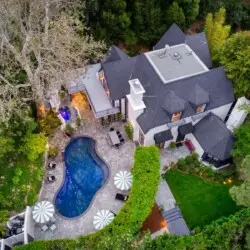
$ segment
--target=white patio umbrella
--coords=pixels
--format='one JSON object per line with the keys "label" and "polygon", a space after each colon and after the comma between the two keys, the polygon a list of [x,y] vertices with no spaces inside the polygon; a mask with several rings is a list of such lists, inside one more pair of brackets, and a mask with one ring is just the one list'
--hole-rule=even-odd
{"label": "white patio umbrella", "polygon": [[122,190],[126,190],[130,189],[130,188],[132,184],[132,174],[130,172],[126,171],[121,171],[117,173],[114,178],[114,183],[118,189]]}
{"label": "white patio umbrella", "polygon": [[34,206],[34,207],[32,211],[33,217],[34,220],[38,223],[44,223],[49,221],[53,216],[55,211],[54,207],[52,203],[48,201],[42,201],[38,203]]}
{"label": "white patio umbrella", "polygon": [[95,216],[94,215],[94,219],[93,223],[96,229],[101,229],[105,227],[107,225],[114,219],[114,215],[111,211],[107,210],[100,210],[100,212],[99,210]]}

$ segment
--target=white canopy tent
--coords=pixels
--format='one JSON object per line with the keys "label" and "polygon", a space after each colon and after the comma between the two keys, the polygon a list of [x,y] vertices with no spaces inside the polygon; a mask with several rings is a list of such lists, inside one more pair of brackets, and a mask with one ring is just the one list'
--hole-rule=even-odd
{"label": "white canopy tent", "polygon": [[121,171],[117,173],[114,178],[114,183],[118,189],[123,190],[129,190],[131,188],[132,184],[132,174],[130,172],[126,171]]}
{"label": "white canopy tent", "polygon": [[54,207],[52,203],[48,201],[42,201],[38,203],[34,206],[34,207],[32,211],[33,217],[34,220],[38,223],[44,223],[49,221],[53,216],[55,212],[55,211]]}
{"label": "white canopy tent", "polygon": [[105,227],[107,225],[114,219],[114,215],[111,211],[107,210],[100,210],[100,212],[99,210],[95,216],[94,215],[94,219],[93,223],[96,229],[101,229]]}

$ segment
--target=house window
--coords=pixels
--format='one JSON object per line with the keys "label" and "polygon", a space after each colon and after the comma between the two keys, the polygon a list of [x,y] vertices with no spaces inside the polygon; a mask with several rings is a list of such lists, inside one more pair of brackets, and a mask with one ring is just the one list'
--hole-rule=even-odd
{"label": "house window", "polygon": [[198,105],[196,109],[196,113],[199,113],[204,112],[205,108],[206,108],[206,104],[200,104],[202,105]]}
{"label": "house window", "polygon": [[139,132],[139,143],[142,145],[144,145],[144,135],[141,131],[140,129]]}
{"label": "house window", "polygon": [[182,112],[177,112],[173,114],[172,117],[172,122],[177,121],[181,119]]}

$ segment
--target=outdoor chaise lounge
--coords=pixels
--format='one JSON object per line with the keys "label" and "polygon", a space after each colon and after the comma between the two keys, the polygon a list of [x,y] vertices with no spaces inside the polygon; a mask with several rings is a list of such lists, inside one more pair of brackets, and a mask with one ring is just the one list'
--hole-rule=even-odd
{"label": "outdoor chaise lounge", "polygon": [[47,177],[48,182],[52,182],[56,180],[55,176],[53,175],[51,175]]}
{"label": "outdoor chaise lounge", "polygon": [[56,163],[55,162],[51,162],[48,164],[48,168],[53,169],[57,168],[56,167]]}
{"label": "outdoor chaise lounge", "polygon": [[115,197],[115,199],[122,201],[126,201],[127,200],[129,196],[127,195],[122,194],[118,193],[117,193]]}

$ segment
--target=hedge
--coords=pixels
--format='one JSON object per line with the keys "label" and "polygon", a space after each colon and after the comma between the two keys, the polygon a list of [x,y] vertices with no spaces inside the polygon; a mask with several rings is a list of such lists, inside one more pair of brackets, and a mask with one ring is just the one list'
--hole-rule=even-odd
{"label": "hedge", "polygon": [[[92,249],[96,249],[98,244],[108,238],[112,240],[113,235],[116,239],[118,235],[130,234],[134,236],[138,233],[147,217],[150,213],[155,202],[155,198],[160,180],[160,159],[159,150],[153,146],[148,147],[136,147],[134,164],[132,169],[133,179],[133,184],[129,196],[129,198],[111,224],[96,233],[85,236],[80,236],[75,242],[79,248]],[[64,249],[69,249],[66,247],[71,246],[74,250],[74,244],[72,241],[64,240],[65,241],[55,240],[53,241],[35,241],[26,246],[17,247],[16,249],[23,250],[31,250],[36,249],[45,250],[55,249],[59,250]]]}

